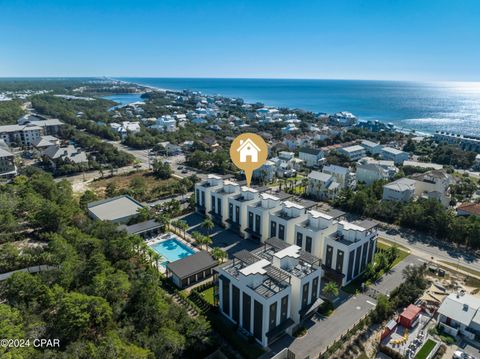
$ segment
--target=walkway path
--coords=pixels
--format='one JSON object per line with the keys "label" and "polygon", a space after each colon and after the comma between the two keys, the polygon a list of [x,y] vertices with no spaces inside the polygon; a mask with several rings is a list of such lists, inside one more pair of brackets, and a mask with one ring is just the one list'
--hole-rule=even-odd
{"label": "walkway path", "polygon": [[0,281],[2,281],[6,280],[11,277],[14,273],[20,272],[37,273],[43,271],[51,270],[57,268],[54,266],[44,265],[40,265],[38,266],[34,266],[17,270],[1,274],[0,275]]}

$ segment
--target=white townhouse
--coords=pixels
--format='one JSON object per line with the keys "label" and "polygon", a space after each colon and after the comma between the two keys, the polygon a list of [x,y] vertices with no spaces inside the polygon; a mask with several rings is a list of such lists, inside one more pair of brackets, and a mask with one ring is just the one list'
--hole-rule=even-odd
{"label": "white townhouse", "polygon": [[229,199],[234,196],[240,194],[240,186],[238,183],[228,180],[224,180],[223,185],[215,189],[210,191],[211,197],[210,203],[211,209],[209,213],[212,215],[212,219],[218,223],[223,227],[228,227],[229,223],[228,221],[230,217],[229,206]]}
{"label": "white townhouse", "polygon": [[304,161],[306,167],[315,167],[319,165],[319,161],[324,158],[324,153],[321,149],[317,148],[312,148],[302,147],[299,151],[299,158]]}
{"label": "white townhouse", "polygon": [[480,340],[480,298],[463,292],[456,293],[453,293],[444,299],[437,312],[439,325],[446,333],[456,337],[460,335],[471,340]]}
{"label": "white townhouse", "polygon": [[215,269],[218,273],[218,291],[220,312],[231,321],[236,324],[263,346],[267,347],[286,332],[290,334],[307,318],[311,316],[323,301],[319,297],[322,272],[319,259],[305,252],[295,245],[290,245],[278,239],[270,239],[260,248],[251,252],[244,250],[235,254],[233,260]]}
{"label": "white townhouse", "polygon": [[348,157],[350,161],[357,161],[366,155],[366,152],[364,147],[360,145],[354,145],[352,146],[338,148],[337,151],[338,152]]}
{"label": "white townhouse", "polygon": [[399,150],[391,147],[385,147],[381,150],[381,154],[382,159],[386,160],[390,160],[394,161],[395,164],[403,164],[403,162],[409,159],[409,153],[404,151]]}
{"label": "white townhouse", "polygon": [[344,286],[362,274],[365,270],[368,264],[372,263],[376,248],[376,241],[377,237],[376,222],[366,220],[351,223],[346,221],[338,221],[336,230],[325,238],[322,259],[324,273],[325,278],[336,281],[340,286]]}
{"label": "white townhouse", "polygon": [[210,174],[205,181],[195,184],[195,195],[197,211],[203,214],[208,214],[212,209],[212,199],[211,192],[223,187],[223,182],[221,177],[216,175]]}
{"label": "white townhouse", "polygon": [[276,212],[281,209],[281,200],[279,197],[266,193],[261,193],[259,196],[260,200],[247,206],[247,228],[246,230],[249,234],[250,238],[259,239],[261,243],[270,238],[270,219],[271,213]]}
{"label": "white townhouse", "polygon": [[150,126],[151,128],[156,129],[163,132],[173,132],[177,131],[176,122],[176,121],[172,116],[168,115],[164,116],[162,116],[156,119],[154,125]]}
{"label": "white townhouse", "polygon": [[282,203],[279,210],[270,214],[270,227],[269,238],[276,238],[294,245],[295,225],[304,221],[305,218],[306,208],[299,204],[287,200]]}
{"label": "white townhouse", "polygon": [[233,196],[228,198],[228,208],[229,218],[228,216],[229,229],[237,233],[244,238],[250,237],[247,231],[248,225],[248,215],[247,210],[248,206],[259,201],[260,199],[260,192],[256,189],[251,188],[246,186],[242,186],[239,194]]}
{"label": "white townhouse", "polygon": [[372,185],[375,181],[382,180],[386,180],[390,179],[390,172],[386,169],[378,164],[370,163],[363,164],[358,164],[356,168],[356,176],[357,182],[361,182],[367,185]]}
{"label": "white townhouse", "polygon": [[363,140],[361,143],[361,146],[365,148],[366,152],[371,155],[380,154],[383,148],[383,145],[380,145],[382,144],[367,140]]}

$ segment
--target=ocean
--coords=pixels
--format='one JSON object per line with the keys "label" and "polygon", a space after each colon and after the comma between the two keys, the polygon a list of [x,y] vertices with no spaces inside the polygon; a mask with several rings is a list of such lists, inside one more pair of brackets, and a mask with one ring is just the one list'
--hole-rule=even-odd
{"label": "ocean", "polygon": [[190,78],[117,78],[121,80],[164,89],[180,90],[187,89],[199,91],[206,94],[217,94],[225,96],[242,98],[247,102],[261,102],[268,106],[297,108],[317,112],[333,113],[340,111],[350,111],[361,120],[378,120],[392,123],[397,127],[414,130],[421,133],[433,133],[437,131],[449,131],[463,134],[480,135],[480,83],[454,82],[427,82],[372,81],[352,80],[306,80],[284,79],[234,79]]}

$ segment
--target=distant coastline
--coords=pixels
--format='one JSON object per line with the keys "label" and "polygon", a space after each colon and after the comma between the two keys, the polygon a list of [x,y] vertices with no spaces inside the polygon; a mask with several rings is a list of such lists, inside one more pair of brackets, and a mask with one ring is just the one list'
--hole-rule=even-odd
{"label": "distant coastline", "polygon": [[177,91],[187,90],[198,91],[207,94],[235,98],[240,98],[249,103],[260,102],[267,106],[293,108],[320,113],[332,113],[340,111],[349,111],[356,115],[360,121],[377,120],[387,123],[391,122],[399,130],[408,132],[413,131],[419,134],[432,134],[439,130],[463,134],[480,135],[480,84],[472,83],[426,83],[387,81],[345,80],[291,80],[269,79],[219,79],[181,78],[114,78],[118,80],[153,89]]}

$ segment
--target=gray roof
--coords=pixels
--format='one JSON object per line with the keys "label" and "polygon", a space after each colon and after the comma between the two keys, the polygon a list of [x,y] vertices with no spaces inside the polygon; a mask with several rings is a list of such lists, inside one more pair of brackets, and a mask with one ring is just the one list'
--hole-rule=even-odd
{"label": "gray roof", "polygon": [[129,234],[136,234],[144,232],[150,230],[158,228],[162,226],[162,224],[153,219],[143,222],[142,222],[128,226],[122,226],[127,232]]}
{"label": "gray roof", "polygon": [[322,172],[316,171],[312,171],[308,176],[309,180],[310,178],[313,179],[318,180],[324,182],[330,181],[329,180],[333,177],[329,174],[327,174]]}
{"label": "gray roof", "polygon": [[68,159],[70,161],[74,163],[84,163],[89,161],[85,152],[79,150],[72,145],[67,145],[69,146],[62,147],[55,145],[51,145],[44,150],[43,154],[51,159],[56,159],[60,158],[64,160]]}
{"label": "gray roof", "polygon": [[183,279],[207,269],[211,268],[217,265],[217,263],[210,254],[204,251],[200,251],[192,255],[167,264],[167,269],[175,275],[181,279]]}
{"label": "gray roof", "polygon": [[313,148],[303,147],[299,149],[299,153],[306,153],[308,154],[317,155],[323,152],[322,150],[318,148]]}
{"label": "gray roof", "polygon": [[413,185],[413,190],[415,187],[416,181],[405,177],[397,180],[393,182],[387,184],[382,187],[387,188],[388,188],[393,190],[403,192],[401,191],[411,190]]}
{"label": "gray roof", "polygon": [[96,201],[88,204],[88,209],[97,219],[102,220],[107,220],[113,221],[124,218],[129,217],[136,215],[139,209],[144,207],[141,204],[129,196],[124,195],[99,201]]}
{"label": "gray roof", "polygon": [[443,302],[439,308],[437,312],[458,322],[463,324],[468,327],[476,315],[480,307],[480,298],[467,294],[459,294],[453,293],[448,296]]}
{"label": "gray roof", "polygon": [[0,147],[0,158],[7,157],[13,157],[13,154],[6,150]]}

